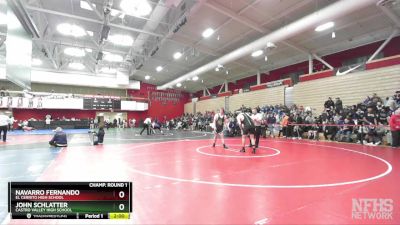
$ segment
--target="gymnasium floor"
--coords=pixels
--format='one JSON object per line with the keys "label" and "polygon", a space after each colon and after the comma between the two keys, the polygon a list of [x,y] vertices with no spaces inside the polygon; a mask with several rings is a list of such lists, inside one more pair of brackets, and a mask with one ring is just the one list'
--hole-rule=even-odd
{"label": "gymnasium floor", "polygon": [[[389,147],[375,147],[329,142],[315,142],[304,140],[262,139],[260,148],[256,155],[250,154],[250,149],[244,154],[239,152],[240,138],[227,138],[228,151],[219,146],[212,148],[212,135],[208,133],[181,131],[167,131],[166,135],[140,136],[137,130],[111,130],[106,133],[105,145],[90,146],[87,131],[69,132],[69,147],[61,149],[47,147],[50,134],[41,132],[35,134],[11,134],[6,143],[0,143],[0,223],[5,224],[116,224],[295,224],[400,224],[400,210],[398,206],[400,202],[400,149],[393,149]],[[59,220],[11,221],[7,220],[7,181],[133,181],[133,215],[130,221],[83,221]],[[392,217],[388,219],[352,218],[353,201],[364,199],[391,199],[393,206]],[[373,208],[368,208],[369,212],[373,212]]]}

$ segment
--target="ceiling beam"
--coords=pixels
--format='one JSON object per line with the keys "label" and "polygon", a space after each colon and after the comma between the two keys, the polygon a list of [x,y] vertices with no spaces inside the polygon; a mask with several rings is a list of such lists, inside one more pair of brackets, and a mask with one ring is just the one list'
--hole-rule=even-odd
{"label": "ceiling beam", "polygon": [[[56,15],[70,18],[89,22],[100,24],[104,24],[104,21],[95,19],[92,19],[75,15],[70,14],[52,10],[37,7],[31,6],[26,6],[26,8],[33,11],[37,11],[54,15]],[[161,34],[156,33],[147,31],[140,29],[135,28],[117,24],[115,23],[109,23],[109,26],[125,30],[130,31],[141,33],[143,33],[154,36],[159,37],[163,37],[163,35]]]}
{"label": "ceiling beam", "polygon": [[[99,51],[99,46],[97,45],[89,45],[78,43],[72,43],[64,41],[60,41],[45,39],[38,39],[34,38],[33,41],[40,43],[48,43],[65,46],[81,48],[88,48],[96,50],[94,51]],[[158,57],[154,56],[149,59],[154,60],[170,66],[171,62],[165,59]],[[117,50],[113,49],[109,49],[103,48],[104,51],[116,54],[126,55],[126,52],[124,51]],[[172,64],[172,66],[181,69],[188,69],[187,67],[182,65],[176,64]],[[141,55],[137,54],[139,55],[137,56],[143,56]]]}
{"label": "ceiling beam", "polygon": [[92,10],[93,10],[100,20],[103,20],[104,18],[104,16],[99,12],[95,6],[92,5],[94,5],[91,0],[86,0],[86,1],[89,5]]}
{"label": "ceiling beam", "polygon": [[245,17],[240,15],[233,11],[215,2],[206,2],[205,5],[210,8],[214,9],[214,10],[227,16],[238,22],[243,24],[261,33],[265,33],[265,29],[261,26],[249,19]]}
{"label": "ceiling beam", "polygon": [[391,21],[393,23],[398,27],[400,28],[400,18],[394,13],[392,9],[388,8],[385,3],[385,1],[379,1],[377,4],[378,8],[381,9],[381,10]]}
{"label": "ceiling beam", "polygon": [[[208,1],[207,6],[225,15],[230,17],[230,19],[220,26],[220,27],[226,24],[232,20],[235,20],[240,23],[253,29],[242,34],[219,48],[218,50],[223,49],[235,42],[241,40],[250,33],[254,30],[264,34],[271,32],[272,31],[263,27],[268,24],[271,20],[259,25],[253,21],[241,15],[241,14],[251,7],[246,7],[237,13],[236,13],[229,9],[223,6],[216,3],[209,3]],[[300,52],[308,54],[309,50],[297,45],[293,43],[288,40],[281,42],[288,46],[294,48]],[[304,6],[313,0],[307,0],[301,2],[297,4],[285,11],[285,15],[298,9],[299,8]],[[285,16],[279,13],[279,18]]]}
{"label": "ceiling beam", "polygon": [[[199,51],[205,54],[207,54],[216,57],[220,57],[222,54],[218,52],[207,47],[194,44],[191,43],[187,40],[181,37],[182,36],[175,35],[173,40],[171,39],[169,39],[169,40],[185,46],[188,46],[194,48]],[[258,67],[255,65],[251,63],[246,62],[242,60],[235,60],[237,61],[233,62],[235,64],[248,68],[248,69],[257,70]]]}

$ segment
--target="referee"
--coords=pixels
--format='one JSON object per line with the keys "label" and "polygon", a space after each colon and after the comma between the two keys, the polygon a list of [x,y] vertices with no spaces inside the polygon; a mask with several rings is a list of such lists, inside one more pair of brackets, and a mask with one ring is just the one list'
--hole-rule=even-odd
{"label": "referee", "polygon": [[257,106],[257,108],[253,108],[252,111],[251,120],[252,118],[255,128],[255,134],[254,132],[255,138],[255,148],[258,148],[259,144],[259,140],[261,135],[261,131],[262,115],[260,112],[260,110]]}
{"label": "referee", "polygon": [[142,134],[146,128],[147,130],[147,135],[150,135],[151,117],[149,117],[145,119],[143,124],[143,128],[141,132],[140,133],[141,136]]}

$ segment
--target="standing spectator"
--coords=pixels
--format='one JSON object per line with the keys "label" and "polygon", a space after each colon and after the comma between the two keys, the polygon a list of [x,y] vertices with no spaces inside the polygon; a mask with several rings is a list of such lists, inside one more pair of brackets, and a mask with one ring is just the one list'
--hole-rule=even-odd
{"label": "standing spectator", "polygon": [[98,127],[99,121],[97,117],[93,119],[95,120],[93,121],[94,123],[94,127],[95,129],[99,127],[99,125]]}
{"label": "standing spectator", "polygon": [[46,128],[46,129],[50,129],[51,119],[50,118],[52,117],[47,117],[47,115],[45,120]]}
{"label": "standing spectator", "polygon": [[105,136],[105,132],[103,127],[100,127],[98,132],[97,133],[98,140],[98,144],[103,144],[104,136]]}
{"label": "standing spectator", "polygon": [[383,103],[382,99],[375,93],[373,93],[373,95],[371,99],[373,104],[376,105],[377,105],[378,102]]}
{"label": "standing spectator", "polygon": [[50,114],[47,114],[45,117],[45,119],[46,129],[50,129],[51,118],[52,118]]}
{"label": "standing spectator", "polygon": [[267,121],[267,125],[270,137],[273,138],[275,137],[274,133],[274,129],[276,122],[276,118],[274,113],[272,113],[268,115]]}
{"label": "standing spectator", "polygon": [[342,101],[338,96],[336,99],[335,105],[335,109],[336,113],[339,113],[337,114],[341,113],[342,109],[343,111],[343,106]]}
{"label": "standing spectator", "polygon": [[334,108],[335,104],[331,98],[330,96],[328,99],[324,104],[324,106],[327,110],[328,111],[332,110]]}
{"label": "standing spectator", "polygon": [[9,117],[3,114],[0,114],[0,137],[3,132],[3,142],[6,142],[7,130],[8,130],[9,120],[10,120]]}
{"label": "standing spectator", "polygon": [[400,109],[397,109],[394,114],[390,117],[389,123],[391,132],[392,140],[392,147],[399,147],[400,145]]}
{"label": "standing spectator", "polygon": [[282,131],[284,139],[285,138],[287,137],[287,130],[289,118],[289,116],[284,113],[283,112],[283,117],[281,121]]}
{"label": "standing spectator", "polygon": [[92,130],[94,129],[94,120],[92,119],[90,119],[90,125],[89,129]]}
{"label": "standing spectator", "polygon": [[374,111],[374,107],[372,106],[368,106],[367,111],[367,112],[364,116],[363,120],[364,124],[368,125],[368,133],[366,134],[367,144],[373,145],[371,144],[373,144],[377,145],[381,143],[380,142],[379,140],[376,144],[375,141],[375,140],[377,136],[376,129],[377,124],[378,126],[377,120],[377,116]]}
{"label": "standing spectator", "polygon": [[9,117],[8,131],[13,131],[14,130],[13,125],[15,121],[13,116],[11,114]]}

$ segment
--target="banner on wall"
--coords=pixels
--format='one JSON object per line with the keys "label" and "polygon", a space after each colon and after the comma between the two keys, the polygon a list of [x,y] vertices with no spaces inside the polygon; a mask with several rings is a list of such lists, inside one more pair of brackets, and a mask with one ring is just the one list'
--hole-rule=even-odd
{"label": "banner on wall", "polygon": [[267,83],[267,87],[270,88],[279,86],[283,85],[283,81],[281,80],[279,81],[269,82]]}
{"label": "banner on wall", "polygon": [[[97,101],[93,101],[90,106],[84,104],[84,99],[74,98],[66,98],[58,99],[42,97],[35,97],[31,98],[23,97],[18,97],[4,96],[0,98],[0,108],[6,108],[45,109],[75,109],[79,110],[88,109],[104,109],[100,107],[104,103]],[[148,110],[148,103],[132,101],[122,101],[118,99],[110,99],[111,108],[106,108],[108,109],[130,111],[143,111]]]}

